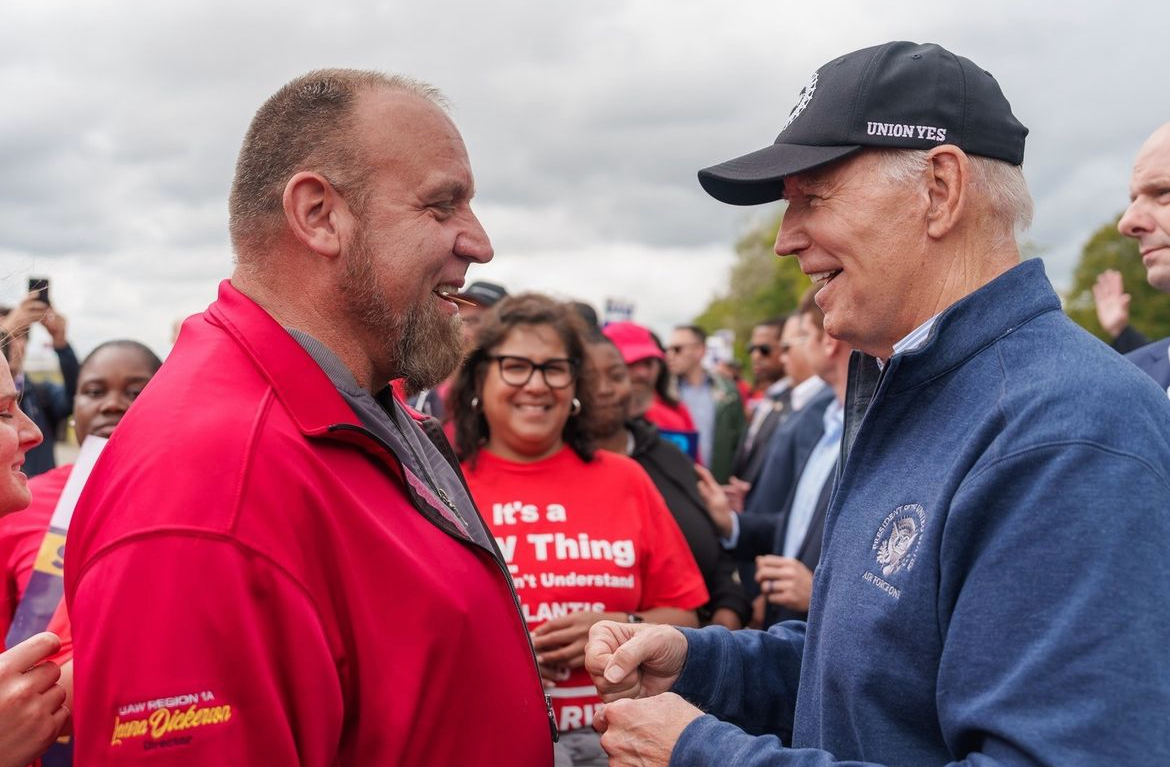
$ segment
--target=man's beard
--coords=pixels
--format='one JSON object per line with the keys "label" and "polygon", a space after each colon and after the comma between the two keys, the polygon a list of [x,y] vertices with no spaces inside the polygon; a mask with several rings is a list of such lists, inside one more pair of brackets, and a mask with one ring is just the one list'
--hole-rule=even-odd
{"label": "man's beard", "polygon": [[628,403],[615,403],[610,405],[599,407],[595,406],[591,411],[592,415],[587,431],[587,435],[595,440],[604,440],[612,437],[623,429],[626,420]]}
{"label": "man's beard", "polygon": [[631,418],[641,418],[654,402],[655,391],[652,387],[634,384],[627,405],[627,415]]}
{"label": "man's beard", "polygon": [[347,258],[344,271],[344,293],[357,320],[374,337],[384,342],[382,359],[372,360],[376,369],[389,369],[391,378],[404,378],[408,392],[415,393],[430,388],[443,381],[463,359],[461,320],[458,315],[444,317],[431,293],[426,293],[420,304],[401,307],[390,306],[382,292],[371,249],[363,236],[359,247]]}

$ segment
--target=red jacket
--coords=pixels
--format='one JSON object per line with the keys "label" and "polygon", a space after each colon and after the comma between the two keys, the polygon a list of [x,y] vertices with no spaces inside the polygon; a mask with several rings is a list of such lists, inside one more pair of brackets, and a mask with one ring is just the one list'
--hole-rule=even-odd
{"label": "red jacket", "polygon": [[187,321],[172,355],[115,432],[85,489],[69,532],[65,587],[75,634],[77,765],[485,765],[548,766],[552,761],[550,722],[531,647],[506,569],[495,553],[470,542],[404,486],[399,462],[360,422],[313,359],[261,308],[225,282],[209,311]]}

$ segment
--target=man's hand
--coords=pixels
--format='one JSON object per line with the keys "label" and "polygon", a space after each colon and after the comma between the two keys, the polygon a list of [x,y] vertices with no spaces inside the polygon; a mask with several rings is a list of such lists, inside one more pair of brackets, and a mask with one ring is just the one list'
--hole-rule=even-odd
{"label": "man's hand", "polygon": [[715,610],[709,624],[722,626],[731,630],[737,630],[743,628],[744,624],[740,616],[735,610],[726,607],[722,607]]}
{"label": "man's hand", "polygon": [[1109,269],[1100,274],[1092,288],[1098,320],[1103,329],[1115,340],[1129,323],[1129,311],[1130,295],[1124,292],[1122,276],[1117,270]]}
{"label": "man's hand", "polygon": [[591,629],[585,652],[585,666],[604,701],[609,702],[623,698],[649,697],[669,690],[681,672],[687,653],[687,641],[678,629],[666,625],[621,623],[602,620]]}
{"label": "man's hand", "polygon": [[674,748],[684,729],[704,713],[672,692],[641,700],[620,700],[603,706],[594,717],[594,728],[602,733],[601,744],[610,757],[609,767],[667,767]]}
{"label": "man's hand", "polygon": [[572,670],[567,667],[546,665],[538,662],[538,669],[545,689],[551,689],[556,687],[558,683],[566,681],[570,676]]}
{"label": "man's hand", "polygon": [[746,496],[750,491],[752,484],[732,475],[729,479],[729,484],[722,486],[722,489],[731,509],[735,512],[742,512],[746,502]]}
{"label": "man's hand", "polygon": [[752,615],[748,627],[754,629],[762,629],[766,615],[766,607],[767,603],[764,595],[759,593],[752,601]]}
{"label": "man's hand", "polygon": [[41,323],[48,331],[52,339],[52,344],[55,349],[60,349],[66,346],[67,342],[66,329],[67,331],[67,321],[64,315],[51,308],[49,308],[43,315],[41,319]]}
{"label": "man's hand", "polygon": [[49,305],[38,299],[39,293],[35,291],[27,294],[17,306],[6,316],[0,320],[0,327],[11,336],[20,336],[25,334],[33,324],[42,321],[49,309]]}
{"label": "man's hand", "polygon": [[760,586],[763,594],[769,603],[801,612],[807,612],[810,604],[813,578],[812,572],[799,560],[773,555],[765,555],[756,558],[756,579]]}
{"label": "man's hand", "polygon": [[541,665],[557,668],[575,669],[583,667],[585,660],[585,648],[588,641],[591,627],[607,617],[603,613],[591,611],[579,611],[549,620],[537,628],[532,633],[533,645],[538,655],[538,661]]}
{"label": "man's hand", "polygon": [[696,464],[695,469],[698,479],[698,490],[709,516],[722,536],[726,538],[732,534],[732,511],[723,488],[705,467]]}
{"label": "man's hand", "polygon": [[0,654],[0,767],[23,767],[42,754],[58,736],[70,715],[64,704],[66,692],[57,682],[60,675],[59,666],[44,659],[60,650],[60,641],[53,633],[40,633]]}

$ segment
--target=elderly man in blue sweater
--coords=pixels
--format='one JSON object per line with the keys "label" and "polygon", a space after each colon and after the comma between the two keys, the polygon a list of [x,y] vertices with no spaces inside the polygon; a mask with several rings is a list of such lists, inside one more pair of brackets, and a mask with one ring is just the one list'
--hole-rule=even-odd
{"label": "elderly man in blue sweater", "polygon": [[608,704],[595,720],[613,765],[895,765],[902,767],[957,765],[1170,765],[1170,608],[1170,403],[1152,380],[1067,320],[1038,260],[1021,262],[1014,235],[1028,224],[1032,204],[1021,171],[1026,133],[990,73],[938,46],[896,42],[843,55],[820,68],[805,89],[773,146],[699,172],[704,189],[723,202],[748,205],[783,199],[788,202],[776,253],[794,255],[816,284],[826,332],[859,350],[851,361],[838,483],[826,515],[824,547],[807,622],[782,622],[767,632],[683,631],[666,627],[601,623],[592,630],[586,663]]}

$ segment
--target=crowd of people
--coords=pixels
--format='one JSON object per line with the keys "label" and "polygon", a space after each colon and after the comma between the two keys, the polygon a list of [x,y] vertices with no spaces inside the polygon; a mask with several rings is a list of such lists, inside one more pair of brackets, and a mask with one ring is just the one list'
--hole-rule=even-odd
{"label": "crowd of people", "polygon": [[[702,188],[725,204],[788,203],[775,252],[796,257],[813,284],[786,316],[762,318],[747,340],[752,382],[711,363],[705,329],[681,323],[664,339],[632,320],[601,324],[591,306],[463,278],[495,254],[470,205],[476,188],[463,141],[435,88],[403,77],[353,70],[315,71],[287,83],[256,112],[241,149],[228,207],[236,268],[208,310],[187,320],[165,364],[140,342],[104,342],[77,363],[62,315],[35,292],[1,316],[6,364],[0,366],[0,457],[10,468],[0,490],[0,767],[139,764],[422,765],[1158,765],[1170,762],[1170,614],[1160,603],[1170,581],[1170,351],[1128,327],[1128,298],[1116,273],[1103,274],[1094,292],[1113,350],[1069,321],[1037,260],[1021,262],[1015,239],[1032,215],[1021,168],[1026,132],[990,73],[938,46],[897,42],[844,54],[818,69],[772,145],[699,172]],[[1170,293],[1170,122],[1139,149],[1121,232],[1138,240],[1151,285]],[[39,322],[51,336],[63,384],[27,381],[22,365],[29,328]],[[82,450],[76,465],[54,466],[52,445],[68,419]]]}

